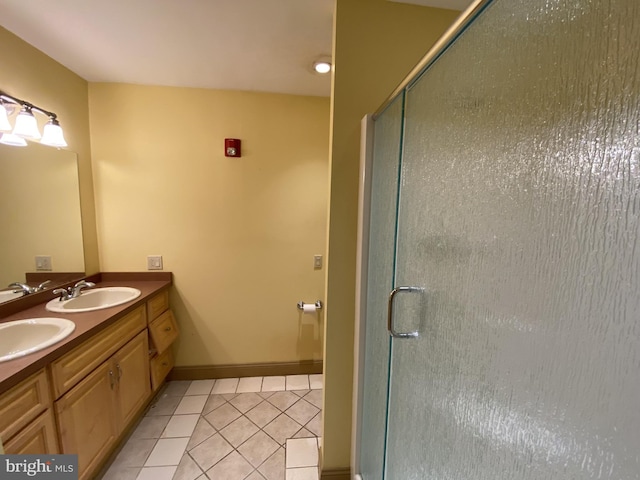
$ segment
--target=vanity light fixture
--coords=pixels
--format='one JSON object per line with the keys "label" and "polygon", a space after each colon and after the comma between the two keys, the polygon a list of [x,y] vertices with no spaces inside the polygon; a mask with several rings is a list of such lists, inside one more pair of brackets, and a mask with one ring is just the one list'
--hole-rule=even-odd
{"label": "vanity light fixture", "polygon": [[[55,113],[43,109],[30,103],[7,94],[0,90],[0,132],[4,132],[0,138],[0,143],[15,146],[26,146],[25,139],[38,140],[42,144],[59,148],[67,146],[62,129]],[[43,135],[41,136],[38,125],[34,112],[47,116],[49,120],[44,127]],[[9,118],[15,109],[15,106],[20,106],[20,111],[16,117],[13,130]]]}

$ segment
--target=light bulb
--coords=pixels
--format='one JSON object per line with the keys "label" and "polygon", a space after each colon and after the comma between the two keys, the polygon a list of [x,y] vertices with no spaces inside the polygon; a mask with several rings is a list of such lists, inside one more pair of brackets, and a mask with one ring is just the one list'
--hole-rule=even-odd
{"label": "light bulb", "polygon": [[319,61],[314,63],[314,69],[317,73],[324,74],[330,72],[331,68],[331,63],[324,61]]}
{"label": "light bulb", "polygon": [[40,143],[46,145],[56,147],[66,147],[67,144],[64,138],[63,131],[58,122],[55,118],[50,118],[49,122],[44,126],[43,134]]}
{"label": "light bulb", "polygon": [[0,133],[0,143],[11,146],[17,146],[22,147],[27,146],[26,140],[11,133]]}
{"label": "light bulb", "polygon": [[0,100],[0,131],[6,132],[10,132],[12,128],[12,127],[9,121],[8,114],[7,110],[4,104]]}
{"label": "light bulb", "polygon": [[37,121],[34,116],[29,107],[23,107],[22,109],[16,117],[15,126],[13,130],[13,134],[28,139],[39,139],[41,136],[38,128]]}

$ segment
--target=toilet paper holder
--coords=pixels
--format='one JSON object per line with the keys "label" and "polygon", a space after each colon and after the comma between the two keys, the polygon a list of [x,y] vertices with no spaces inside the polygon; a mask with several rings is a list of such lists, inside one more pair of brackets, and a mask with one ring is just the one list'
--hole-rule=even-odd
{"label": "toilet paper holder", "polygon": [[[297,303],[297,308],[300,310],[304,310],[305,302],[303,301],[301,301]],[[322,309],[322,302],[319,300],[317,300],[314,305],[315,305],[316,309]]]}

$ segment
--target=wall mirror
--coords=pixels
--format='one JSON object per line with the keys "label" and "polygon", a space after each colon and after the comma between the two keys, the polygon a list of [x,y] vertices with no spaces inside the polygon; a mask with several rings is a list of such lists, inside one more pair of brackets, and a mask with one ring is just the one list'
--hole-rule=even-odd
{"label": "wall mirror", "polygon": [[[69,281],[74,277],[80,278],[85,270],[81,221],[77,156],[74,152],[57,149],[30,142],[27,147],[13,147],[0,144],[0,301],[18,301],[6,289],[11,282],[27,282],[27,276],[37,272],[37,281],[51,280],[47,288]],[[36,256],[50,257],[50,270],[36,269]],[[68,275],[74,272],[79,275]]]}

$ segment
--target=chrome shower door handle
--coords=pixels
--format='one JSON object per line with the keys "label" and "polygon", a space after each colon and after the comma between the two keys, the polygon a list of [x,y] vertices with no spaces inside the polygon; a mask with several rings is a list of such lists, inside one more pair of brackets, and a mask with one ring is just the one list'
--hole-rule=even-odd
{"label": "chrome shower door handle", "polygon": [[404,293],[423,292],[425,288],[419,287],[401,286],[393,289],[389,295],[388,302],[388,307],[387,328],[391,337],[405,339],[418,337],[418,331],[404,333],[395,331],[393,319],[393,314],[394,300],[397,294],[402,292]]}

